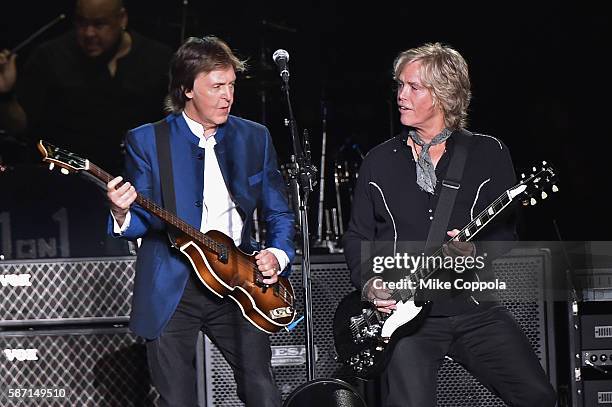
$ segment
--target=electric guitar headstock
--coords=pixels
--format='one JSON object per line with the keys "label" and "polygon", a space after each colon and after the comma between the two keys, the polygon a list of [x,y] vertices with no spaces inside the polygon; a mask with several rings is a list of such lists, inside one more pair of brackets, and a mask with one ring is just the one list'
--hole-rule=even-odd
{"label": "electric guitar headstock", "polygon": [[518,198],[524,206],[534,205],[538,204],[538,200],[545,200],[548,196],[548,192],[558,192],[557,179],[555,171],[546,161],[543,161],[540,167],[533,166],[530,174],[521,173],[521,180],[518,184],[507,191],[509,195],[512,199]]}

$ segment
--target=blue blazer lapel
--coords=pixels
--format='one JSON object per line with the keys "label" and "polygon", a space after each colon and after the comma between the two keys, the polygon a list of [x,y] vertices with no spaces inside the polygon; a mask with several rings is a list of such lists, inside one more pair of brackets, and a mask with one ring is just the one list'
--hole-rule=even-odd
{"label": "blue blazer lapel", "polygon": [[239,212],[244,219],[247,215],[244,212],[244,194],[240,185],[236,182],[239,178],[238,173],[241,169],[233,150],[228,144],[231,142],[233,137],[231,124],[227,122],[224,126],[220,126],[215,137],[217,143],[215,146],[215,152],[225,184],[232,197],[238,206]]}

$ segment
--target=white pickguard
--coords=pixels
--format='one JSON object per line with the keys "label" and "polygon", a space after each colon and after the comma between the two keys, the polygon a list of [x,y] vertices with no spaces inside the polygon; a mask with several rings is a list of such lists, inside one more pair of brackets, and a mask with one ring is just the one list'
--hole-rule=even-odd
{"label": "white pickguard", "polygon": [[416,306],[414,301],[409,300],[407,301],[400,301],[396,303],[397,308],[384,322],[381,332],[381,337],[385,338],[389,338],[398,328],[414,319],[419,314],[423,307]]}

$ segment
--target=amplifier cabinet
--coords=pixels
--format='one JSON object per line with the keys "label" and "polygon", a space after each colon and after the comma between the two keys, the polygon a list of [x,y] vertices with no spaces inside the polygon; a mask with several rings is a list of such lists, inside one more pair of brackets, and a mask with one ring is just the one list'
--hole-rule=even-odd
{"label": "amplifier cabinet", "polygon": [[583,398],[584,402],[583,407],[599,407],[612,405],[612,380],[607,380],[589,380],[584,382],[584,391]]}
{"label": "amplifier cabinet", "polygon": [[[550,254],[547,250],[531,249],[516,249],[494,262],[494,269],[500,281],[506,281],[507,289],[499,293],[502,301],[512,313],[528,338],[544,369],[555,386],[556,372],[554,346],[552,302],[548,302],[545,287],[550,278]],[[332,327],[333,314],[342,297],[353,290],[349,277],[349,271],[345,263],[320,263],[313,262],[311,266],[314,337],[317,359],[316,378],[335,378],[346,379],[347,372],[334,358]],[[451,407],[470,406],[504,406],[503,402],[476,380],[458,364],[446,359],[438,375],[438,405]],[[303,323],[293,331],[276,333],[271,337],[273,358],[272,362],[277,384],[284,399],[298,386],[306,382]],[[232,372],[218,350],[209,340],[205,339],[205,359],[206,393],[208,406],[238,407],[243,405],[236,396]],[[295,266],[291,278],[298,297],[298,304],[302,304],[301,271],[299,266]]]}
{"label": "amplifier cabinet", "polygon": [[[332,330],[333,316],[339,302],[344,296],[354,290],[350,282],[349,272],[342,256],[325,256],[326,263],[311,262],[311,269],[313,321],[314,338],[316,357],[316,377],[344,378],[344,366],[334,359],[335,355]],[[297,387],[306,382],[307,375],[306,371],[305,336],[304,324],[300,323],[291,333],[284,330],[271,336],[272,354],[272,367],[277,385],[284,400]],[[217,406],[222,407],[243,406],[236,394],[236,389],[232,371],[218,349],[209,339],[205,337],[204,344],[207,407]],[[303,295],[301,266],[294,264],[290,279],[294,288],[297,299],[298,316],[303,315]],[[340,262],[329,262],[332,259]]]}
{"label": "amplifier cabinet", "polygon": [[604,349],[612,349],[612,314],[585,314],[580,316],[581,324],[581,347],[583,350]]}
{"label": "amplifier cabinet", "polygon": [[117,322],[126,322],[130,313],[133,284],[135,257],[122,257],[39,260],[0,262],[0,327],[12,327],[35,326],[49,324],[61,324]]}
{"label": "amplifier cabinet", "polygon": [[153,406],[158,395],[150,384],[143,340],[128,332],[126,327],[109,328],[12,332],[0,332],[0,406],[11,406],[35,405],[40,406]]}
{"label": "amplifier cabinet", "polygon": [[[492,263],[498,280],[506,282],[507,289],[498,291],[502,302],[507,307],[523,330],[552,384],[556,386],[556,360],[554,342],[554,313],[550,290],[546,290],[551,281],[551,258],[548,250],[532,249],[516,249]],[[455,362],[447,359],[443,364],[438,375],[438,406],[458,407],[485,406],[505,406],[501,399],[488,390],[468,373],[464,368]]]}

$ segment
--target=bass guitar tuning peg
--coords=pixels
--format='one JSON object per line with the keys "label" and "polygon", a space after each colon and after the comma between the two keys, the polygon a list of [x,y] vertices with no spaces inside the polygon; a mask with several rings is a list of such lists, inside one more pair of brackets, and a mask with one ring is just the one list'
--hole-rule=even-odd
{"label": "bass guitar tuning peg", "polygon": [[559,189],[556,185],[552,185],[552,192],[558,192],[559,190]]}
{"label": "bass guitar tuning peg", "polygon": [[67,175],[69,174],[69,171],[65,168],[61,168],[60,171],[62,174]]}
{"label": "bass guitar tuning peg", "polygon": [[49,165],[49,169],[50,171],[53,170],[53,169],[55,165],[54,163],[50,163]]}
{"label": "bass guitar tuning peg", "polygon": [[535,198],[531,198],[530,200],[530,204],[533,206],[534,204],[535,206],[537,202]]}

